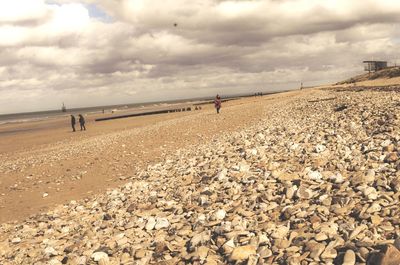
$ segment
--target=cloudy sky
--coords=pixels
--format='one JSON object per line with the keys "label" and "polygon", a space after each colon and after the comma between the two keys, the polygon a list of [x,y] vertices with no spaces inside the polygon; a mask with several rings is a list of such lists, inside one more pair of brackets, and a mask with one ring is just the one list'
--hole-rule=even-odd
{"label": "cloudy sky", "polygon": [[399,60],[400,40],[400,0],[251,0],[247,1],[195,0],[0,0],[0,113],[6,113],[58,109],[64,101],[67,107],[78,107],[197,97],[240,93],[298,88],[301,82],[307,85],[335,82],[362,72],[362,61],[368,59],[388,60],[391,64]]}

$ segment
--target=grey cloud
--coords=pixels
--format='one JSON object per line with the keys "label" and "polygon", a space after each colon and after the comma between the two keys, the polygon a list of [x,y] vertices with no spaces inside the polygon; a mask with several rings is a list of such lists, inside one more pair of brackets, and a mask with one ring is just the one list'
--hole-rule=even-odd
{"label": "grey cloud", "polygon": [[[109,0],[100,2],[107,14],[114,16],[114,20],[107,23],[93,19],[83,29],[45,34],[35,32],[21,43],[4,47],[0,51],[0,106],[6,106],[3,99],[18,98],[17,93],[24,93],[23,100],[35,106],[34,101],[41,99],[51,107],[51,96],[78,104],[84,105],[84,99],[89,98],[96,104],[114,104],[122,102],[167,99],[209,95],[218,92],[229,94],[248,92],[261,88],[266,90],[297,88],[301,81],[307,84],[340,80],[362,71],[362,60],[372,57],[394,61],[400,44],[396,39],[400,39],[399,28],[393,23],[399,20],[395,15],[400,7],[393,8],[393,12],[387,10],[373,9],[370,1],[366,2],[365,7],[355,12],[351,9],[347,15],[339,15],[321,7],[299,11],[278,9],[279,5],[289,1],[263,1],[276,9],[260,10],[239,16],[225,17],[217,13],[215,6],[225,1],[205,1],[201,9],[197,3],[163,9],[156,6],[154,15],[146,9],[137,16],[128,17],[127,6],[111,5]],[[36,29],[38,25],[28,23],[22,27]],[[76,93],[81,93],[83,98],[77,98]],[[8,111],[0,108],[0,112]],[[172,23],[178,23],[177,28]]]}

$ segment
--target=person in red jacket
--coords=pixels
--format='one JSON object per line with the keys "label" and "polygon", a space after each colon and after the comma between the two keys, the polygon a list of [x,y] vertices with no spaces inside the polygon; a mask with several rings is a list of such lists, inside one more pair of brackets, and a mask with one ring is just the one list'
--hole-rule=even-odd
{"label": "person in red jacket", "polygon": [[75,125],[76,121],[74,116],[73,115],[69,115],[71,116],[71,125],[74,133],[76,130],[75,129]]}
{"label": "person in red jacket", "polygon": [[217,93],[217,95],[214,101],[214,104],[218,114],[219,114],[219,113],[221,106],[221,99],[219,95]]}

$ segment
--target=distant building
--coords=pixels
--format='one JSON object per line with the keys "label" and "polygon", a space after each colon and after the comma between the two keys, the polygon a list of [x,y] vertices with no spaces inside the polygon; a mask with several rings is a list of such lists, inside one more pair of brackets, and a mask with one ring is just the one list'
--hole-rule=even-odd
{"label": "distant building", "polygon": [[387,61],[363,61],[363,62],[365,65],[364,70],[370,72],[375,72],[385,68],[387,68]]}

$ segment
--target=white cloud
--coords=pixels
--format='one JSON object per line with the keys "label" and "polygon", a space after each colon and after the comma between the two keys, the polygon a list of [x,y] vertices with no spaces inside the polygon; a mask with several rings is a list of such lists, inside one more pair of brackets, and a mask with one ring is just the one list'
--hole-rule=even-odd
{"label": "white cloud", "polygon": [[14,23],[29,22],[41,19],[48,14],[48,8],[45,4],[43,0],[2,0],[0,3],[0,23]]}
{"label": "white cloud", "polygon": [[[48,2],[37,0],[1,0],[0,8],[0,113],[24,110],[59,108],[60,102],[65,101],[71,106],[99,105],[211,95],[215,93],[240,93],[257,89],[272,89],[297,88],[301,82],[313,84],[319,82],[337,81],[362,71],[361,60],[373,58],[395,61],[399,43],[400,2],[392,0],[375,1],[371,0],[257,0],[251,1],[187,0],[55,0]],[[93,5],[113,19],[102,19],[100,11],[95,18],[88,16]],[[7,104],[13,97],[16,104]]]}

